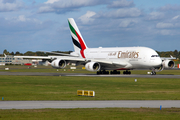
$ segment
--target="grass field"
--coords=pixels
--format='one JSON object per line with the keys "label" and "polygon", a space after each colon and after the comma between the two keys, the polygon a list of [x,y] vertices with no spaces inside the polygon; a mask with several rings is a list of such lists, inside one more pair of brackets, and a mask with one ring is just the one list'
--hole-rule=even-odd
{"label": "grass field", "polygon": [[[41,76],[8,76],[2,75],[0,78],[0,102],[2,97],[6,100],[180,100],[180,79],[171,78],[127,78],[105,77],[75,77]],[[180,118],[180,108],[169,108],[171,109],[162,108],[162,110],[150,108],[132,108],[128,109],[124,108],[103,108],[101,109],[95,108],[93,109],[44,109],[22,110],[0,110],[0,120],[7,120],[11,119],[16,120],[20,120],[24,119],[29,120],[43,120],[50,119],[55,120],[60,119],[67,120],[72,119],[85,120],[83,119],[92,120],[90,119],[97,120],[101,119],[110,120],[116,119],[129,120],[152,120],[156,119],[161,120],[176,120]],[[74,71],[67,69],[64,72],[64,69],[58,71],[50,67],[39,66],[36,68],[29,68],[25,66],[1,66],[0,71],[5,71],[4,68],[8,67],[11,69],[5,72],[43,72],[66,73],[77,73],[96,74],[82,69],[80,67]],[[77,96],[77,89],[86,90],[94,90],[96,94],[96,97],[91,97]],[[179,70],[165,70],[156,74],[169,74],[180,75]],[[148,70],[133,70],[131,74],[147,74]],[[137,83],[133,80],[137,79]]]}
{"label": "grass field", "polygon": [[[180,79],[171,78],[133,78],[99,77],[75,77],[43,76],[0,76],[0,98],[4,97],[4,100],[180,100]],[[95,90],[95,97],[91,97],[77,96],[77,90]],[[133,80],[137,79],[137,83]]]}
{"label": "grass field", "polygon": [[132,108],[128,109],[124,108],[105,108],[99,109],[96,108],[92,109],[44,109],[24,110],[0,110],[0,119],[5,120],[11,120],[9,119],[18,120],[23,120],[21,119],[30,120],[62,120],[100,120],[98,119],[107,120],[112,120],[116,119],[125,120],[178,120],[180,117],[180,109],[175,108],[167,109],[161,109],[163,110],[148,108],[140,108],[136,109]]}

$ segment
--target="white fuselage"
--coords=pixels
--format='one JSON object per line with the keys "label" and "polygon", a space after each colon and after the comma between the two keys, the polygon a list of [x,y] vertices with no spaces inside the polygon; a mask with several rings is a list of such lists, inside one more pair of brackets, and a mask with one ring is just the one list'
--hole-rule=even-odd
{"label": "white fuselage", "polygon": [[[89,48],[84,50],[84,54],[86,58],[86,59],[95,60],[103,60],[110,61],[113,63],[117,63],[113,66],[104,66],[105,69],[117,69],[121,70],[126,69],[140,69],[142,68],[149,69],[161,66],[162,62],[162,61],[157,52],[150,48],[144,47],[125,47],[107,48],[103,48],[99,47],[101,48]],[[125,64],[125,66],[121,67],[122,66],[117,64]]]}

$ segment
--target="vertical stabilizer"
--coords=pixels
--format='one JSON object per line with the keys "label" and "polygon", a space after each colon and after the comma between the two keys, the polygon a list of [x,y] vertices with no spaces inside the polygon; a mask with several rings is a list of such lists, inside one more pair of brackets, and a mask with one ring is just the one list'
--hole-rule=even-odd
{"label": "vertical stabilizer", "polygon": [[71,34],[72,39],[75,52],[79,54],[84,58],[85,58],[84,51],[86,48],[87,50],[87,47],[81,34],[73,18],[68,18],[68,21]]}

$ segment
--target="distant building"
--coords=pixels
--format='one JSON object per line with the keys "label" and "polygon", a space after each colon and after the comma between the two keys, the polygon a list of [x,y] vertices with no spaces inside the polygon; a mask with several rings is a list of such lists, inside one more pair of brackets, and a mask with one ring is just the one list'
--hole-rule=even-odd
{"label": "distant building", "polygon": [[24,65],[26,63],[32,63],[32,60],[20,58],[14,58],[14,56],[10,55],[5,56],[7,57],[0,57],[0,65],[12,64],[17,65]]}
{"label": "distant building", "polygon": [[14,56],[10,55],[6,55],[6,57],[0,57],[0,65],[12,65],[10,64],[15,65],[23,65],[29,63],[33,65],[43,65],[47,66],[51,64],[47,61],[39,60],[34,59],[36,60],[32,59],[34,60],[31,59],[27,59],[19,58],[16,57],[16,59]]}

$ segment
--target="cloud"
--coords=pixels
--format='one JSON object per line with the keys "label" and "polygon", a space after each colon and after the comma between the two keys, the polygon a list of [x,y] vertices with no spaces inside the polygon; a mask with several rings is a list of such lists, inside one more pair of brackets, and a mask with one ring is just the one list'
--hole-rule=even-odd
{"label": "cloud", "polygon": [[148,20],[158,20],[163,19],[165,15],[163,14],[165,13],[159,12],[152,12],[145,18]]}
{"label": "cloud", "polygon": [[43,23],[39,20],[35,18],[31,18],[27,17],[24,15],[18,15],[20,16],[13,17],[9,17],[5,18],[6,22],[14,23],[14,24],[22,22],[20,23],[28,23],[26,24],[31,23],[41,24]]}
{"label": "cloud", "polygon": [[34,18],[29,18],[24,15],[18,15],[20,16],[9,18],[1,18],[0,21],[1,25],[0,23],[0,31],[2,32],[6,32],[7,30],[7,33],[13,32],[14,33],[29,32],[30,32],[42,29],[46,27],[47,23]]}
{"label": "cloud", "polygon": [[115,10],[114,10],[110,12],[102,14],[101,16],[113,18],[117,18],[130,17],[137,17],[141,15],[142,14],[141,10],[140,10],[137,8],[123,8]]}
{"label": "cloud", "polygon": [[24,15],[20,15],[18,18],[18,21],[20,21],[24,22],[31,19],[24,18],[26,17]]}
{"label": "cloud", "polygon": [[86,24],[95,20],[92,18],[95,14],[96,16],[96,13],[92,11],[86,11],[88,12],[84,15],[83,15],[80,17],[78,18],[83,22],[81,23]]}
{"label": "cloud", "polygon": [[22,4],[24,3],[18,0],[0,0],[0,12],[16,11],[23,7],[24,4]]}
{"label": "cloud", "polygon": [[178,15],[174,17],[171,19],[175,20],[179,18],[180,16],[180,15]]}
{"label": "cloud", "polygon": [[170,30],[161,30],[157,32],[161,34],[164,35],[173,35],[173,32]]}
{"label": "cloud", "polygon": [[42,13],[51,12],[57,11],[50,6],[43,6],[39,8],[38,13]]}
{"label": "cloud", "polygon": [[171,23],[167,23],[159,22],[161,23],[157,23],[156,28],[173,28],[175,26]]}
{"label": "cloud", "polygon": [[126,7],[130,7],[134,6],[134,5],[133,1],[121,0],[117,1],[114,1],[109,5],[106,7],[111,8],[115,8]]}
{"label": "cloud", "polygon": [[180,5],[174,5],[168,4],[168,5],[161,7],[160,10],[165,11],[172,11],[170,10],[175,11],[180,11]]}
{"label": "cloud", "polygon": [[37,24],[41,24],[44,23],[39,20],[34,18],[29,18],[24,15],[20,15],[16,18],[14,18],[18,21],[23,22],[33,22]]}
{"label": "cloud", "polygon": [[107,0],[49,0],[46,2],[39,8],[38,13],[54,12],[59,13],[65,13],[67,12],[76,10],[82,7],[91,6],[99,5],[107,3]]}
{"label": "cloud", "polygon": [[[29,50],[38,50],[44,45],[39,45],[46,42],[45,40],[49,41],[47,42],[51,41],[50,34],[53,33],[51,32],[56,33],[56,31],[51,29],[54,25],[54,22],[48,21],[41,21],[31,16],[29,17],[25,15],[18,15],[15,17],[5,17],[7,18],[0,17],[0,36],[3,41],[5,41],[0,45],[1,51],[2,49],[6,49],[16,52],[14,51],[19,51],[21,48],[21,52],[25,52]],[[39,49],[38,47],[39,46]]]}
{"label": "cloud", "polygon": [[119,27],[125,27],[123,28],[128,27],[134,25],[135,23],[139,23],[138,22],[137,20],[123,20],[119,25]]}
{"label": "cloud", "polygon": [[179,28],[180,27],[180,23],[165,23],[161,22],[156,24],[156,28],[165,29],[169,29],[172,28],[170,29],[175,28]]}
{"label": "cloud", "polygon": [[48,3],[52,4],[59,1],[60,0],[48,0],[48,1],[44,3],[46,4],[50,4]]}

